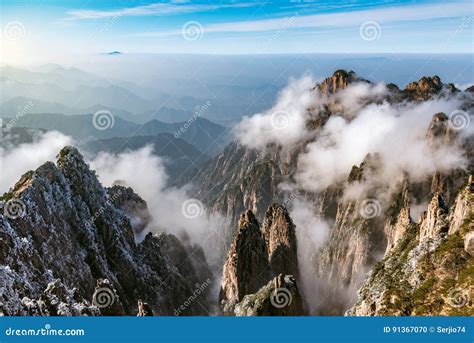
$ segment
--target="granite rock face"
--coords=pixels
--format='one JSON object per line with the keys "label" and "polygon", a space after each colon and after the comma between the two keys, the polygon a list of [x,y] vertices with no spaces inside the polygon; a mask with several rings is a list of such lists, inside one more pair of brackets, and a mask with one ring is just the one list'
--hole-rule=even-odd
{"label": "granite rock face", "polygon": [[279,274],[266,285],[253,294],[246,295],[239,304],[235,304],[234,313],[237,316],[304,316],[303,301],[295,280],[292,275],[287,275]]}
{"label": "granite rock face", "polygon": [[268,248],[268,260],[273,274],[277,275],[281,273],[288,273],[296,277],[300,276],[299,275],[297,249],[295,227],[287,211],[283,206],[277,204],[273,204],[266,210],[262,226],[262,232]]}
{"label": "granite rock face", "polygon": [[376,265],[358,294],[358,302],[345,314],[362,316],[385,315],[474,315],[474,308],[472,302],[474,278],[472,271],[474,267],[474,259],[472,255],[472,243],[474,210],[473,201],[472,178],[469,178],[467,185],[461,189],[450,211],[445,206],[445,202],[439,194],[435,194],[420,222],[410,224],[405,230],[400,243],[388,251],[383,260]]}
{"label": "granite rock face", "polygon": [[[239,229],[228,253],[223,272],[220,299],[224,314],[231,315],[236,314],[235,306],[247,296],[253,294],[260,299],[264,293],[268,298],[268,286],[269,280],[273,278],[281,283],[285,279],[284,275],[291,276],[291,284],[295,284],[292,289],[301,303],[301,297],[297,288],[295,278],[299,276],[295,227],[285,208],[281,205],[273,204],[266,212],[262,228],[251,211],[247,211],[243,213],[239,222]],[[255,313],[260,313],[257,309]],[[302,310],[298,313],[302,315]]]}
{"label": "granite rock face", "polygon": [[407,85],[405,90],[410,96],[412,98],[416,100],[427,100],[434,95],[440,93],[443,87],[443,84],[438,76],[434,76],[432,77],[423,77],[418,81],[412,82]]}
{"label": "granite rock face", "polygon": [[260,229],[260,225],[251,211],[247,211],[241,215],[239,222],[239,229],[228,253],[224,268],[221,286],[220,300],[224,305],[224,312],[230,312],[230,309],[247,294],[254,293],[267,282],[269,275],[268,250],[267,245]]}
{"label": "granite rock face", "polygon": [[361,81],[353,71],[337,70],[331,77],[327,78],[322,82],[318,85],[318,89],[325,95],[334,94],[340,90],[344,89],[350,84],[357,81]]}

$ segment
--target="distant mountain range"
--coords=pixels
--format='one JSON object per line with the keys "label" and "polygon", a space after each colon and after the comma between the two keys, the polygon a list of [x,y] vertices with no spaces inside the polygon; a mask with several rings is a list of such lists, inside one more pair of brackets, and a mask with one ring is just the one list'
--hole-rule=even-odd
{"label": "distant mountain range", "polygon": [[203,101],[188,96],[181,98],[143,87],[130,82],[98,76],[81,70],[77,68],[66,68],[53,64],[47,64],[31,70],[22,69],[9,66],[0,67],[0,110],[2,116],[13,117],[28,107],[28,113],[46,113],[79,114],[92,113],[99,109],[107,109],[127,120],[141,123],[153,119],[159,119],[170,122],[175,122],[190,119],[195,106],[202,105]]}
{"label": "distant mountain range", "polygon": [[93,118],[93,114],[79,115],[68,115],[48,113],[39,113],[37,114],[27,114],[15,119],[4,119],[4,127],[10,122],[16,127],[19,127],[48,130],[48,131],[55,130],[72,137],[84,143],[93,140],[117,137],[150,136],[154,136],[161,133],[169,133],[193,145],[199,150],[208,155],[213,155],[222,149],[228,140],[227,133],[228,129],[219,125],[202,118],[197,118],[192,122],[165,123],[157,120],[153,120],[141,125],[125,120],[118,116],[113,116],[113,126],[104,130],[97,129],[94,125]]}
{"label": "distant mountain range", "polygon": [[137,150],[146,146],[152,146],[154,155],[164,157],[164,163],[166,167],[168,176],[173,179],[177,178],[185,171],[193,171],[202,163],[206,161],[209,157],[197,149],[192,145],[179,138],[175,138],[172,134],[166,133],[159,133],[152,136],[117,137],[91,141],[83,145],[82,150],[96,154],[102,152],[106,152],[118,154],[128,151]]}

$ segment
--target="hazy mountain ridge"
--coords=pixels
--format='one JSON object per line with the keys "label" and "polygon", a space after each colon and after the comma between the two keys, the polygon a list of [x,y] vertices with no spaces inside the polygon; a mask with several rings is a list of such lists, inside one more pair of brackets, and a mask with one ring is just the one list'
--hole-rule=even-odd
{"label": "hazy mountain ridge", "polygon": [[26,114],[14,119],[4,119],[3,124],[6,127],[9,123],[13,123],[13,127],[22,127],[32,129],[41,129],[51,131],[58,131],[75,139],[80,143],[85,144],[92,140],[102,139],[135,137],[136,136],[154,136],[163,133],[172,134],[177,139],[181,139],[194,146],[205,154],[212,155],[219,151],[226,144],[228,137],[226,136],[227,128],[211,122],[203,118],[195,118],[190,122],[165,123],[157,120],[152,120],[142,124],[138,124],[125,120],[118,116],[113,116],[113,121],[108,128],[101,130],[97,128],[93,114],[77,115],[69,115],[46,113],[37,113],[33,114]]}

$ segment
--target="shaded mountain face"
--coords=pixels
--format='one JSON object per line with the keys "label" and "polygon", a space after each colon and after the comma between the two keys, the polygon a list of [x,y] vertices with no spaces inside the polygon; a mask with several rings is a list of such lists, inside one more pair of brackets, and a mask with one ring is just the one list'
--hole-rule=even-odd
{"label": "shaded mountain face", "polygon": [[[191,258],[192,251],[175,237],[168,234],[148,234],[140,244],[134,240],[134,226],[137,231],[141,228],[132,218],[140,216],[146,221],[146,204],[132,190],[119,186],[108,189],[103,187],[75,148],[67,147],[60,151],[56,164],[47,162],[34,171],[26,173],[3,199],[3,210],[0,216],[0,281],[0,314],[5,315],[131,315],[144,311],[143,305],[137,310],[138,301],[147,303],[148,309],[157,315],[173,315],[178,310],[180,315],[192,315],[207,314],[208,304],[186,302],[198,286],[207,280],[209,274],[201,273],[206,264],[196,254]],[[195,265],[200,267],[199,274]]]}
{"label": "shaded mountain face", "polygon": [[225,262],[221,284],[220,300],[224,314],[241,316],[268,315],[304,315],[301,295],[294,279],[299,277],[296,236],[294,225],[285,208],[280,205],[274,204],[265,212],[265,218],[261,227],[251,211],[247,211],[241,215],[238,226],[238,231],[232,243]]}

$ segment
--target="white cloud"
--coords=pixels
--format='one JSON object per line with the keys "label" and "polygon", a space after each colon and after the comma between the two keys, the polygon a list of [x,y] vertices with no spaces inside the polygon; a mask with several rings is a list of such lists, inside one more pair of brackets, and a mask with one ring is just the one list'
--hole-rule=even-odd
{"label": "white cloud", "polygon": [[60,149],[67,145],[71,144],[72,139],[58,132],[52,131],[44,134],[37,140],[32,143],[22,144],[12,149],[8,149],[0,148],[0,194],[2,194],[10,189],[26,171],[35,169],[46,161],[50,160],[54,160]]}
{"label": "white cloud", "polygon": [[157,3],[141,6],[121,8],[114,10],[85,10],[83,9],[70,11],[67,13],[70,17],[66,19],[100,19],[116,17],[131,16],[157,16],[176,15],[190,13],[202,12],[216,10],[222,8],[251,7],[259,5],[259,3],[241,3],[219,4],[193,4],[186,1],[172,1],[168,3]]}
{"label": "white cloud", "polygon": [[379,181],[385,184],[394,183],[403,172],[413,181],[420,181],[425,177],[437,171],[448,171],[455,168],[462,167],[465,163],[462,152],[457,146],[443,145],[434,150],[429,146],[425,136],[433,114],[440,112],[449,113],[460,107],[457,100],[432,100],[421,103],[406,103],[399,105],[391,105],[387,103],[369,105],[360,111],[354,119],[350,121],[340,116],[334,116],[329,119],[318,139],[307,146],[306,152],[300,155],[296,178],[301,187],[318,192],[333,184],[346,180],[353,165],[359,165],[368,153],[379,153],[383,167],[378,175]]}
{"label": "white cloud", "polygon": [[[463,168],[466,164],[463,150],[458,145],[439,144],[435,147],[431,146],[425,137],[433,115],[438,112],[451,113],[460,108],[460,100],[456,98],[442,99],[435,99],[423,102],[406,102],[392,104],[383,100],[388,91],[383,83],[375,85],[363,82],[354,83],[329,98],[321,95],[318,91],[313,89],[315,82],[309,76],[293,82],[281,92],[274,107],[268,111],[245,118],[236,127],[235,134],[240,143],[248,147],[263,150],[273,143],[289,150],[299,148],[306,141],[311,141],[298,156],[294,183],[281,183],[281,188],[287,190],[302,189],[317,193],[334,184],[345,182],[353,165],[359,165],[369,153],[379,155],[381,166],[364,184],[354,183],[346,187],[345,197],[352,198],[360,196],[372,186],[381,186],[389,192],[395,188],[403,175],[413,182],[418,182],[438,171],[447,172],[456,168]],[[325,114],[324,107],[329,106],[332,110],[331,116],[320,130],[308,131],[306,124],[309,120]],[[280,128],[273,125],[274,113],[287,113],[289,124]],[[473,130],[467,129],[460,133],[463,135],[471,135]]]}
{"label": "white cloud", "polygon": [[167,184],[168,178],[161,158],[154,155],[152,147],[148,146],[141,149],[116,155],[107,153],[101,153],[94,159],[90,161],[91,168],[96,171],[101,182],[106,186],[110,186],[117,180],[122,180],[147,202],[148,208],[153,218],[152,223],[147,227],[148,232],[163,231],[173,233],[180,237],[185,233],[193,243],[197,243],[204,248],[209,262],[214,265],[221,258],[218,251],[219,245],[224,243],[218,240],[225,226],[224,220],[219,214],[211,214],[198,199],[190,199],[185,188],[169,188]]}
{"label": "white cloud", "polygon": [[269,144],[274,143],[280,144],[284,147],[291,146],[305,137],[308,133],[306,128],[307,112],[308,108],[316,108],[323,103],[322,98],[323,96],[316,91],[311,90],[316,82],[311,76],[305,76],[297,80],[290,80],[289,85],[282,90],[279,95],[276,104],[269,110],[263,113],[258,113],[251,117],[244,117],[242,121],[234,128],[234,133],[237,139],[244,145],[254,148],[261,149]]}
{"label": "white cloud", "polygon": [[[381,25],[386,23],[416,21],[436,19],[444,19],[469,15],[467,9],[471,8],[470,2],[460,1],[455,3],[422,4],[402,6],[396,6],[388,8],[362,10],[332,13],[305,15],[299,15],[297,11],[285,17],[280,18],[248,21],[230,22],[211,24],[204,26],[204,33],[243,32],[258,32],[278,30],[285,28],[299,29],[304,28],[344,27],[353,26],[358,26],[367,20],[374,21]],[[150,37],[159,37],[180,34],[176,29],[170,31],[150,32],[136,33],[135,36]],[[292,18],[290,25],[289,18]]]}

